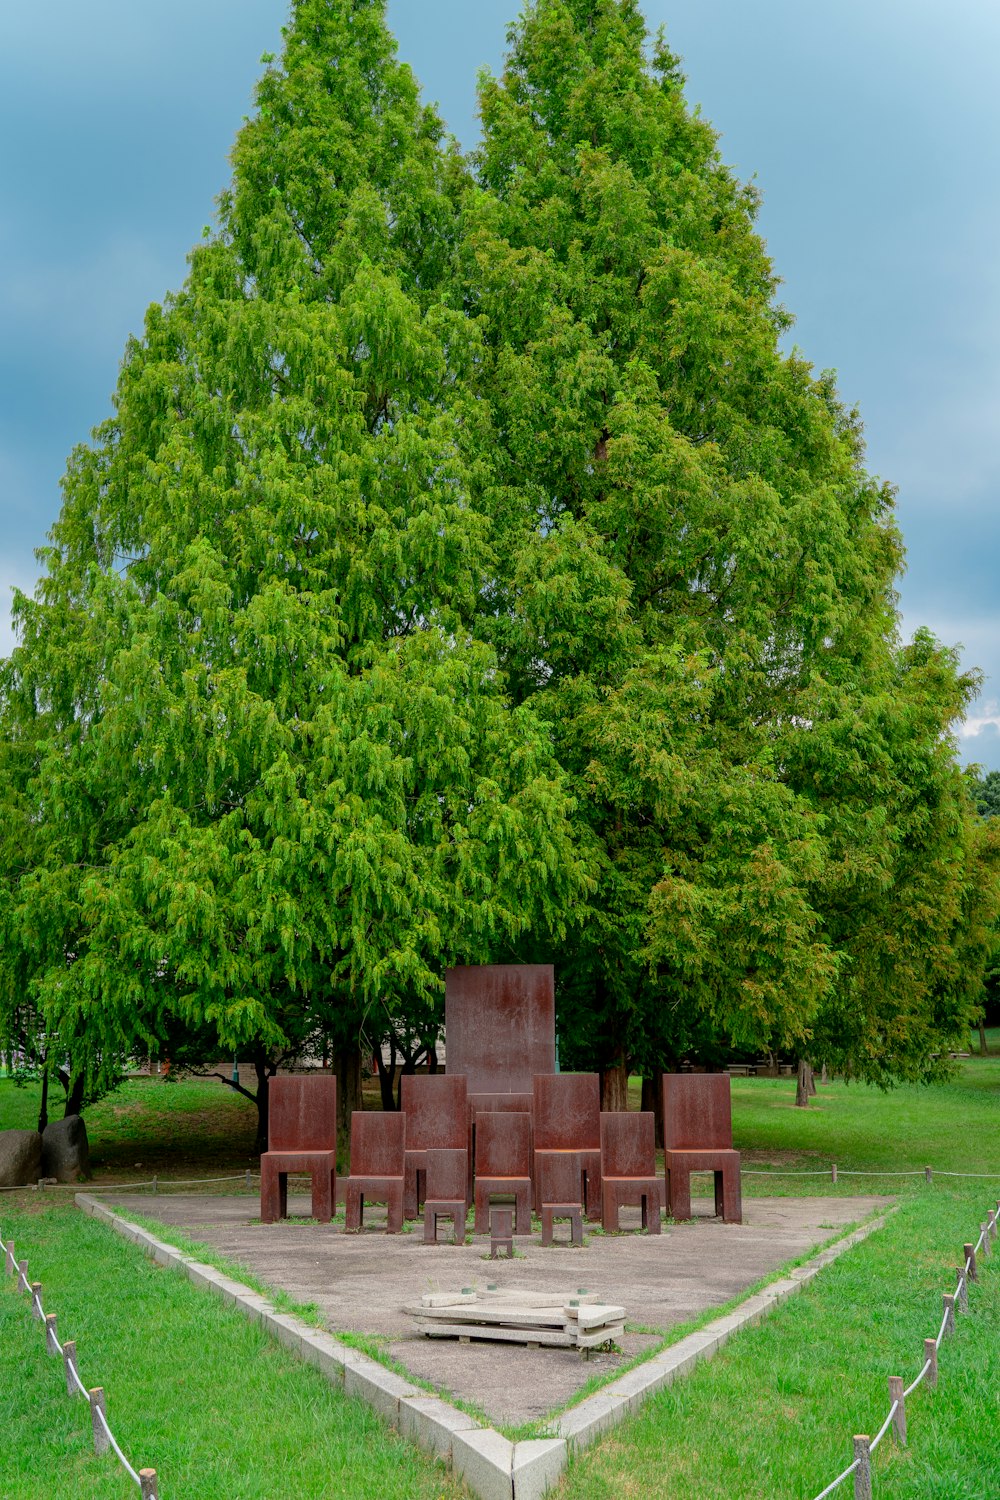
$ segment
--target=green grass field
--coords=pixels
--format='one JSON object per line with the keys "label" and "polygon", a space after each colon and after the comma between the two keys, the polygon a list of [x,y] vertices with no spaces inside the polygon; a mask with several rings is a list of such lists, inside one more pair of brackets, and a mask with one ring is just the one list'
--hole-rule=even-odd
{"label": "green grass field", "polygon": [[[886,1377],[900,1373],[908,1383],[919,1369],[921,1341],[939,1328],[942,1292],[953,1289],[960,1248],[1000,1196],[1000,1036],[993,1033],[990,1056],[961,1061],[951,1082],[931,1088],[906,1087],[887,1093],[839,1081],[822,1086],[807,1110],[795,1110],[793,1080],[738,1079],[733,1082],[734,1134],[748,1173],[818,1172],[820,1176],[746,1176],[746,1194],[895,1193],[899,1204],[886,1227],[838,1262],[758,1328],[742,1333],[720,1354],[575,1461],[556,1493],[560,1500],[658,1494],[672,1500],[809,1500],[850,1461],[853,1432],[875,1433],[888,1407]],[[12,1236],[60,1319],[61,1336],[77,1338],[84,1381],[105,1385],[114,1430],[133,1461],[158,1468],[163,1496],[265,1496],[458,1495],[461,1486],[397,1440],[368,1410],[344,1398],[234,1314],[70,1207],[71,1188],[0,1194],[0,1233]],[[899,1451],[887,1437],[877,1456],[875,1496],[901,1500],[988,1500],[999,1495],[1000,1250],[972,1291],[972,1312],[942,1349],[940,1388],[910,1398],[910,1447]],[[0,1395],[7,1424],[0,1450],[0,1495],[15,1500],[45,1496],[122,1497],[136,1492],[112,1460],[92,1456],[86,1407],[65,1397],[59,1364],[47,1358],[26,1301],[0,1286]],[[214,1080],[134,1080],[87,1112],[97,1182],[242,1171],[251,1161],[253,1110]],[[39,1093],[0,1079],[0,1128],[34,1124]],[[839,1184],[830,1183],[829,1162],[838,1162]]]}
{"label": "green grass field", "polygon": [[[810,1500],[851,1461],[853,1433],[875,1434],[889,1409],[887,1376],[901,1374],[907,1386],[922,1366],[922,1340],[939,1332],[943,1291],[953,1291],[963,1242],[975,1238],[986,1207],[997,1204],[982,1188],[965,1185],[913,1190],[884,1228],[839,1260],[762,1324],[739,1334],[716,1358],[656,1397],[634,1418],[575,1460],[558,1493],[561,1500],[608,1500],[652,1495],[687,1500]],[[874,1459],[874,1493],[878,1500],[985,1500],[1000,1495],[997,1370],[1000,1366],[1000,1253],[983,1262],[980,1284],[970,1290],[970,1316],[960,1318],[956,1335],[942,1343],[938,1391],[918,1390],[907,1403],[909,1446],[901,1450],[887,1436]],[[851,1480],[837,1494],[853,1496]]]}
{"label": "green grass field", "polygon": [[[30,1278],[42,1281],[45,1310],[57,1312],[60,1339],[75,1339],[83,1384],[104,1386],[112,1430],[133,1465],[157,1468],[162,1500],[325,1500],[329,1497],[456,1497],[466,1492],[456,1480],[397,1436],[367,1406],[336,1391],[320,1373],[300,1363],[254,1324],[172,1271],[159,1268],[137,1249],[79,1211],[35,1198],[34,1203],[0,1204],[0,1232],[29,1263]],[[9,1500],[120,1500],[138,1493],[113,1456],[94,1456],[87,1403],[67,1397],[61,1361],[47,1356],[39,1324],[31,1320],[29,1300],[5,1277],[0,1288],[0,1407],[4,1417],[0,1447],[0,1495]]]}

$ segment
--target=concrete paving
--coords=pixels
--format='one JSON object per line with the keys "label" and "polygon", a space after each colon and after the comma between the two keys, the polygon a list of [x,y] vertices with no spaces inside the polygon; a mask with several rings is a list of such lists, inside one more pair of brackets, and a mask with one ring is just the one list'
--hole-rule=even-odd
{"label": "concrete paving", "polygon": [[[380,1335],[389,1351],[414,1376],[479,1406],[491,1420],[513,1425],[535,1421],[560,1408],[594,1375],[611,1372],[676,1324],[741,1295],[751,1284],[893,1200],[879,1197],[745,1199],[743,1225],[727,1225],[706,1216],[711,1200],[694,1201],[695,1221],[666,1228],[659,1237],[634,1232],[609,1237],[588,1232],[584,1249],[558,1244],[542,1249],[538,1235],[517,1239],[517,1260],[489,1262],[487,1238],[425,1246],[420,1231],[389,1236],[376,1227],[385,1220],[378,1209],[371,1210],[372,1227],[360,1235],[347,1235],[339,1225],[287,1222],[262,1226],[256,1198],[228,1196],[124,1194],[101,1197],[109,1207],[135,1212],[174,1226],[248,1268],[267,1285],[282,1288],[299,1301],[317,1303],[330,1330]],[[429,1290],[450,1290],[487,1281],[539,1291],[589,1289],[626,1308],[629,1325],[620,1355],[595,1354],[585,1360],[577,1351],[426,1338],[413,1333],[412,1320],[401,1310]],[[310,1208],[308,1197],[291,1195],[289,1212],[305,1218]]]}

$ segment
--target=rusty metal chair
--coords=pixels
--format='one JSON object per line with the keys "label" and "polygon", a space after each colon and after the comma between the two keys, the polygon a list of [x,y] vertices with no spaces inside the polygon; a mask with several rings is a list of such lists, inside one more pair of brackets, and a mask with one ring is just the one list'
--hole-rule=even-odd
{"label": "rusty metal chair", "polygon": [[606,1231],[619,1231],[619,1210],[624,1206],[640,1206],[642,1227],[650,1233],[661,1233],[660,1211],[663,1188],[656,1170],[655,1139],[655,1115],[650,1112],[602,1112],[600,1117],[602,1165],[602,1223]]}
{"label": "rusty metal chair", "polygon": [[352,1112],[351,1135],[350,1176],[346,1184],[346,1214],[345,1229],[358,1232],[363,1228],[364,1202],[384,1202],[387,1206],[387,1233],[399,1232],[402,1228],[404,1176],[405,1117],[402,1113]]}
{"label": "rusty metal chair", "polygon": [[401,1091],[402,1111],[406,1118],[406,1140],[404,1158],[404,1217],[409,1220],[417,1219],[426,1194],[427,1153],[433,1149],[462,1150],[464,1160],[468,1149],[468,1105],[466,1081],[464,1077],[441,1074],[403,1075]]}
{"label": "rusty metal chair", "polygon": [[599,1080],[596,1074],[554,1074],[535,1077],[533,1081],[533,1102],[534,1158],[537,1204],[542,1205],[541,1177],[544,1159],[549,1155],[572,1155],[583,1183],[583,1198],[588,1218],[599,1221],[601,1214],[601,1171],[600,1098]]}
{"label": "rusty metal chair", "polygon": [[531,1232],[532,1155],[531,1148],[531,1117],[525,1112],[486,1112],[477,1115],[475,1125],[475,1234],[488,1233],[492,1198],[514,1199],[516,1215],[516,1234],[525,1236]]}
{"label": "rusty metal chair", "polygon": [[287,1181],[289,1173],[308,1173],[311,1179],[311,1216],[326,1224],[332,1219],[336,1196],[337,1099],[336,1077],[325,1074],[312,1075],[281,1075],[271,1078],[268,1087],[268,1151],[261,1156],[261,1221],[268,1224],[287,1217]]}
{"label": "rusty metal chair", "polygon": [[583,1246],[583,1214],[585,1190],[585,1177],[575,1153],[570,1151],[549,1151],[536,1155],[538,1176],[537,1185],[542,1223],[542,1246],[552,1245],[554,1219],[569,1219],[571,1227],[571,1244]]}
{"label": "rusty metal chair", "polygon": [[466,1194],[467,1176],[467,1153],[464,1147],[457,1149],[440,1148],[427,1150],[425,1154],[426,1196],[424,1207],[424,1244],[437,1244],[437,1224],[439,1218],[449,1218],[453,1221],[455,1243],[464,1244],[468,1203]]}
{"label": "rusty metal chair", "polygon": [[728,1074],[666,1074],[663,1078],[663,1119],[665,1154],[666,1210],[673,1219],[689,1219],[691,1215],[690,1177],[692,1172],[712,1172],[714,1177],[715,1213],[725,1222],[742,1223],[740,1171],[740,1153],[732,1148],[731,1095]]}

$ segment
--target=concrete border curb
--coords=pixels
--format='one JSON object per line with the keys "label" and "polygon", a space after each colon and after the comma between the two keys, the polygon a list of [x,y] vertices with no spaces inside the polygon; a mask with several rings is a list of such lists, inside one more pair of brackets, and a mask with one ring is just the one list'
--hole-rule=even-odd
{"label": "concrete border curb", "polygon": [[712,1322],[614,1380],[554,1420],[550,1437],[512,1442],[449,1403],[400,1377],[369,1357],[341,1343],[334,1335],[312,1327],[293,1315],[279,1313],[266,1297],[181,1251],[113,1212],[94,1196],[78,1192],[74,1201],[83,1212],[104,1222],[160,1264],[177,1269],[195,1283],[231,1303],[250,1320],[260,1322],[282,1344],[352,1396],[358,1397],[378,1411],[398,1432],[432,1456],[447,1461],[481,1500],[538,1500],[558,1481],[571,1455],[638,1410],[647,1398],[691,1370],[700,1359],[711,1358],[737,1330],[755,1323],[806,1284],[827,1265],[886,1223],[884,1214],[857,1229]]}

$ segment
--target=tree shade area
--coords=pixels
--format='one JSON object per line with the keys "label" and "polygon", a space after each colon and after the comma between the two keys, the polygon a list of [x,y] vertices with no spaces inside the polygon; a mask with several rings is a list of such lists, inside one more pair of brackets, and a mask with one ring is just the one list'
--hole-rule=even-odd
{"label": "tree shade area", "polygon": [[754,221],[757,197],[722,165],[712,128],[686,104],[679,64],[630,0],[535,0],[512,27],[503,75],[481,78],[482,145],[463,159],[396,54],[381,0],[298,0],[233,150],[233,178],[176,294],[147,311],[144,333],[126,348],[112,414],[71,457],[36,599],[17,599],[18,645],[0,672],[0,1017],[7,1046],[64,1074],[76,1103],[111,1083],[129,1054],[208,1059],[230,1048],[255,1062],[263,1134],[268,1071],[309,1049],[338,1059],[344,1115],[360,1101],[359,1057],[389,1041],[411,1060],[437,1036],[447,965],[518,959],[556,963],[562,1064],[602,1070],[606,1108],[625,1107],[628,1076],[762,1048],[826,1062],[874,1082],[935,1077],[979,1010],[998,907],[997,832],[975,809],[952,733],[977,684],[926,631],[903,645],[893,588],[903,558],[890,488],[866,473],[860,419],[783,339],[791,323]]}

